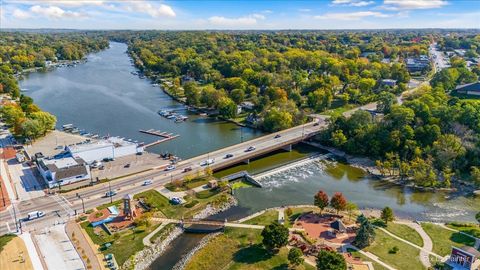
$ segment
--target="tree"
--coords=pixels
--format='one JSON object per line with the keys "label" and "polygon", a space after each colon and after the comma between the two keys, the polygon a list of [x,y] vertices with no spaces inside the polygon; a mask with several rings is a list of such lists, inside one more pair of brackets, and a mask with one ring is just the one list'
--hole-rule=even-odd
{"label": "tree", "polygon": [[478,212],[475,216],[476,219],[479,224],[480,227],[480,212]]}
{"label": "tree", "polygon": [[294,247],[290,249],[288,255],[288,259],[291,265],[296,266],[300,265],[304,262],[302,250],[296,247]]}
{"label": "tree", "polygon": [[49,131],[54,129],[56,124],[56,117],[53,115],[47,112],[40,111],[38,112],[34,112],[30,114],[31,119],[37,120],[40,124],[42,131],[42,135],[44,135]]}
{"label": "tree", "polygon": [[344,145],[347,141],[347,137],[346,137],[341,129],[340,129],[331,133],[331,139],[334,147],[340,147]]}
{"label": "tree", "polygon": [[317,258],[317,269],[322,270],[345,270],[347,269],[347,265],[344,257],[340,254],[334,251],[322,250],[318,253]]}
{"label": "tree", "polygon": [[219,101],[218,105],[219,113],[222,116],[228,119],[233,118],[236,116],[237,112],[237,106],[230,98],[226,97],[222,97]]}
{"label": "tree", "polygon": [[275,250],[287,245],[288,241],[289,230],[285,226],[281,224],[276,221],[275,221],[270,224],[266,226],[263,230],[261,234],[263,238],[262,242],[263,244],[266,248],[267,249],[271,251]]}
{"label": "tree", "polygon": [[235,89],[231,91],[230,94],[231,99],[237,104],[239,104],[244,101],[245,97],[245,93],[243,89]]}
{"label": "tree", "polygon": [[367,222],[367,219],[364,215],[363,213],[361,214],[357,217],[356,223],[361,224],[365,222],[366,220]]}
{"label": "tree", "polygon": [[385,114],[390,112],[392,106],[397,103],[397,100],[395,95],[389,92],[385,92],[385,91],[378,95],[377,108],[377,110]]}
{"label": "tree", "polygon": [[33,139],[35,139],[39,137],[43,134],[43,131],[42,126],[38,120],[31,119],[27,119],[26,121],[21,124],[22,136],[26,138]]}
{"label": "tree", "polygon": [[333,98],[331,91],[324,89],[318,89],[313,92],[309,93],[307,97],[308,105],[316,111],[324,111],[324,110],[329,108],[331,105]]}
{"label": "tree", "polygon": [[471,169],[471,178],[473,182],[475,185],[480,186],[480,168],[475,166],[472,166]]}
{"label": "tree", "polygon": [[341,211],[345,210],[347,205],[347,202],[345,198],[341,192],[336,192],[332,197],[330,201],[330,206],[336,210],[338,215],[340,210]]}
{"label": "tree", "polygon": [[346,208],[346,212],[347,211],[349,216],[349,220],[351,220],[351,219],[353,212],[357,210],[358,208],[358,207],[355,203],[351,202],[347,202]]}
{"label": "tree", "polygon": [[393,221],[395,219],[393,210],[390,207],[386,207],[382,210],[381,215],[381,219],[386,223],[384,224],[388,224],[389,221]]}
{"label": "tree", "polygon": [[368,219],[364,219],[360,226],[358,230],[354,241],[354,245],[361,249],[366,247],[373,243],[375,239],[375,233],[373,225],[371,223]]}
{"label": "tree", "polygon": [[320,208],[321,212],[329,205],[329,198],[327,194],[323,191],[321,190],[317,192],[314,197],[314,205]]}
{"label": "tree", "polygon": [[291,113],[287,111],[281,110],[278,108],[274,107],[267,112],[264,118],[263,125],[263,127],[268,131],[272,131],[270,132],[286,129],[292,127],[293,123],[293,117]]}
{"label": "tree", "polygon": [[462,156],[466,153],[466,149],[462,144],[462,142],[460,138],[452,134],[446,134],[440,136],[437,141],[433,142],[433,151],[435,159],[435,163],[440,170],[446,167],[453,168],[454,162],[458,160]]}

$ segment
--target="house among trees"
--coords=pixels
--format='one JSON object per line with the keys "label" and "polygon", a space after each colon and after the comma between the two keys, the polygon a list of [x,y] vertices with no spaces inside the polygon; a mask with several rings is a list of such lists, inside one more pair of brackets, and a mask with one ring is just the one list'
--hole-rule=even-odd
{"label": "house among trees", "polygon": [[384,79],[381,81],[382,85],[384,85],[392,87],[396,86],[397,81],[392,79]]}
{"label": "house among trees", "polygon": [[480,265],[480,252],[473,247],[465,246],[460,248],[456,247],[452,247],[451,255],[447,263],[451,266],[453,270],[474,270],[479,269]]}
{"label": "house among trees", "polygon": [[475,95],[480,96],[480,81],[478,82],[457,86],[457,88],[455,89],[457,93],[462,94],[471,95]]}

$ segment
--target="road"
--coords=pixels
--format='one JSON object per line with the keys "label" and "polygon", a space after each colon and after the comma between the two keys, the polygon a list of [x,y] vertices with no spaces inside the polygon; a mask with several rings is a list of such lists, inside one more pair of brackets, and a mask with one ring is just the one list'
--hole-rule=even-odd
{"label": "road", "polygon": [[429,52],[432,58],[433,58],[434,66],[433,64],[434,72],[438,72],[445,68],[450,67],[450,66],[447,59],[445,59],[443,52],[437,50],[437,43],[432,43],[429,48]]}
{"label": "road", "polygon": [[[46,213],[45,217],[35,220],[21,222],[22,230],[35,231],[40,231],[57,223],[62,223],[75,216],[75,210],[80,213],[84,206],[85,210],[110,202],[110,198],[103,197],[110,188],[118,193],[111,200],[118,200],[127,194],[135,194],[158,187],[170,181],[183,178],[186,174],[182,171],[188,167],[192,169],[188,174],[194,174],[206,168],[206,166],[200,166],[200,162],[210,159],[216,161],[209,166],[213,169],[220,169],[249,159],[298,142],[316,133],[326,126],[325,116],[317,119],[318,125],[313,122],[254,139],[179,162],[174,170],[168,172],[157,167],[147,172],[113,181],[109,184],[105,183],[83,189],[62,194],[50,195],[25,201],[14,201],[8,211],[0,212],[0,235],[15,231],[14,215],[18,220],[26,217],[27,213],[36,210]],[[146,186],[141,185],[145,179],[153,179],[153,184]],[[251,146],[255,146],[255,150],[248,152],[244,151]],[[228,154],[233,154],[232,158],[224,158]],[[81,200],[76,194],[80,194]]]}

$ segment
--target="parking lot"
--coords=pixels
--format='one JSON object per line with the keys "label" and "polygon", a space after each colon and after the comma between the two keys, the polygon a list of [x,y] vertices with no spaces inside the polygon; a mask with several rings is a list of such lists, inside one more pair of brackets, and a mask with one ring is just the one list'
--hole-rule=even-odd
{"label": "parking lot", "polygon": [[103,169],[95,168],[92,169],[92,176],[95,180],[97,176],[100,180],[101,179],[109,178],[110,179],[125,175],[128,175],[144,171],[152,168],[153,167],[163,166],[167,166],[171,163],[167,160],[165,160],[158,155],[146,152],[141,155],[131,155],[123,157],[117,158],[113,161],[105,162],[102,161]]}
{"label": "parking lot", "polygon": [[8,170],[14,187],[18,195],[20,201],[28,200],[39,197],[46,195],[43,190],[44,185],[43,180],[35,173],[36,167],[32,168],[25,163],[20,163],[15,159],[11,159],[7,161],[8,165]]}

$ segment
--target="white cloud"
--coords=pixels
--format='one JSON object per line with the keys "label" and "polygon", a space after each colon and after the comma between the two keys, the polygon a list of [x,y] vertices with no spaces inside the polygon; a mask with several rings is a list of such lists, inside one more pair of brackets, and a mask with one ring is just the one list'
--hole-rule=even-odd
{"label": "white cloud", "polygon": [[52,5],[62,7],[71,7],[92,6],[100,6],[104,5],[106,1],[102,0],[5,0],[6,3],[18,4],[33,5]]}
{"label": "white cloud", "polygon": [[31,14],[23,10],[19,9],[15,9],[12,13],[12,16],[19,19],[27,19],[31,17]]}
{"label": "white cloud", "polygon": [[402,10],[423,9],[429,9],[440,8],[448,4],[448,2],[444,0],[384,0],[384,4],[382,7],[383,9],[392,10]]}
{"label": "white cloud", "polygon": [[32,13],[54,19],[67,18],[76,18],[85,17],[86,15],[81,13],[72,11],[64,10],[63,9],[56,6],[43,7],[38,5],[36,5],[29,8]]}
{"label": "white cloud", "polygon": [[302,8],[298,10],[301,12],[310,12],[313,10],[306,8]]}
{"label": "white cloud", "polygon": [[333,0],[332,3],[334,5],[341,5],[348,6],[361,7],[370,5],[375,3],[375,1],[371,1],[355,0]]}
{"label": "white cloud", "polygon": [[152,4],[145,1],[133,1],[135,2],[131,2],[131,8],[135,11],[144,13],[148,14],[152,17],[174,17],[177,15],[176,14],[173,9],[169,6],[164,4],[160,4],[159,6],[153,5]]}
{"label": "white cloud", "polygon": [[267,18],[263,15],[261,14],[260,14],[252,14],[251,17],[254,17],[252,18],[263,20]]}
{"label": "white cloud", "polygon": [[322,15],[318,15],[313,17],[316,19],[320,19],[345,20],[359,20],[366,17],[370,17],[383,18],[391,17],[391,15],[385,14],[380,12],[368,11],[360,11],[362,12],[341,13],[326,13]]}
{"label": "white cloud", "polygon": [[208,22],[213,25],[217,26],[228,27],[248,26],[252,26],[257,24],[257,19],[251,16],[242,17],[234,18],[229,18],[221,16],[213,16],[209,18],[208,17]]}

